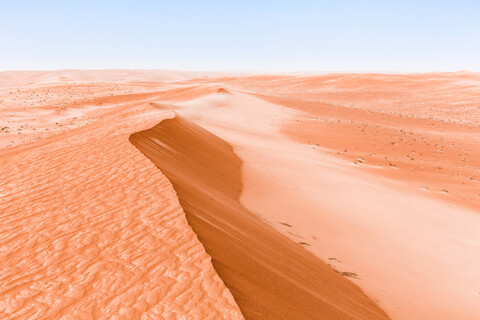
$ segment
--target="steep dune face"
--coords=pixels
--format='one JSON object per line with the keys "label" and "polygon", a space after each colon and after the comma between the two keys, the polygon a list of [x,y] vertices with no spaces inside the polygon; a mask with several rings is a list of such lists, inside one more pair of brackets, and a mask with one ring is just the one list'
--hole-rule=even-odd
{"label": "steep dune face", "polygon": [[241,177],[241,168],[242,162],[235,154],[229,144],[195,124],[177,116],[173,119],[165,120],[153,128],[132,135],[129,140],[155,164],[172,182],[190,224],[212,258],[215,269],[232,293],[246,319],[384,319],[388,318],[361,290],[297,244],[282,236],[247,210],[239,201],[242,186]]}

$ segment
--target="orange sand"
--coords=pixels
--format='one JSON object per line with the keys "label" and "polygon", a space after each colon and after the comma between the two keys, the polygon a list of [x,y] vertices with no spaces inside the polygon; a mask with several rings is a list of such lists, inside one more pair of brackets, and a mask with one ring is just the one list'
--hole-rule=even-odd
{"label": "orange sand", "polygon": [[[208,255],[188,225],[175,193],[168,179],[128,142],[131,133],[153,126],[167,116],[144,104],[119,101],[119,105],[105,107],[98,105],[88,111],[77,105],[61,112],[63,127],[54,124],[52,119],[25,120],[29,112],[36,113],[38,108],[27,106],[25,118],[17,119],[2,111],[2,121],[11,127],[20,124],[28,128],[50,128],[50,138],[24,133],[27,141],[40,139],[36,143],[4,149],[0,159],[0,222],[2,227],[0,231],[0,319],[154,319],[239,319],[243,318],[232,296],[214,270]],[[39,88],[44,92],[48,90],[62,104],[64,91],[56,85]],[[73,98],[81,101],[89,97],[88,87],[81,85]],[[78,109],[84,113],[75,120],[69,119],[68,112]],[[58,107],[40,107],[55,113]]]}
{"label": "orange sand", "polygon": [[[381,310],[359,290],[358,286],[393,319],[477,319],[480,312],[480,232],[480,75],[473,73],[391,75],[255,76],[236,77],[211,74],[151,71],[65,71],[47,72],[0,72],[0,249],[0,319],[29,318],[192,318],[196,319],[243,318],[266,318],[267,310],[275,318],[312,318],[312,314],[334,319],[385,317]],[[192,145],[187,142],[168,144],[182,133],[171,128],[152,141],[155,153],[148,155],[162,171],[158,169],[127,140],[135,131],[154,132],[172,121],[173,110],[193,129],[193,136],[208,137]],[[205,141],[216,141],[226,159],[213,156],[219,153],[202,151]],[[232,245],[245,228],[249,245]],[[259,268],[258,261],[268,261],[273,278]],[[245,256],[224,249],[239,247]],[[256,258],[246,264],[245,254]],[[277,283],[283,290],[271,291]]]}
{"label": "orange sand", "polygon": [[152,129],[137,133],[131,136],[131,142],[157,165],[172,182],[187,216],[189,223],[212,257],[214,267],[234,296],[245,318],[253,319],[387,319],[386,315],[367,297],[355,286],[297,244],[282,236],[248,211],[239,201],[241,190],[241,161],[233,152],[231,146],[202,128],[182,118],[177,117],[164,121]]}

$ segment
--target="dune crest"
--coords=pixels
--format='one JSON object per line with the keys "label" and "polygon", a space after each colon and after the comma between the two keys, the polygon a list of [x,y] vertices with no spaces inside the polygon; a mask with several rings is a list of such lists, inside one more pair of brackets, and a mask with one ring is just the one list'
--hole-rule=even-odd
{"label": "dune crest", "polygon": [[212,262],[217,272],[233,294],[246,319],[388,319],[387,315],[380,309],[355,285],[344,278],[300,246],[281,235],[247,210],[239,201],[242,186],[241,175],[242,161],[235,154],[229,144],[192,122],[177,116],[172,119],[167,119],[151,129],[132,134],[129,140],[156,165],[171,181],[190,224],[212,258]]}

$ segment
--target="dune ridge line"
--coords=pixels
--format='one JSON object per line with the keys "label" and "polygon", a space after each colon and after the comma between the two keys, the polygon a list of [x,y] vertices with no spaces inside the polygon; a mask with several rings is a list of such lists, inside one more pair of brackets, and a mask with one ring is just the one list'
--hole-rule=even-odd
{"label": "dune ridge line", "polygon": [[156,165],[171,182],[176,192],[188,222],[211,257],[214,268],[232,294],[246,319],[388,319],[387,315],[355,285],[299,245],[288,239],[263,222],[244,207],[239,200],[242,187],[241,167],[243,161],[234,153],[231,145],[196,124],[178,116],[162,121],[153,128],[132,134],[128,140]]}

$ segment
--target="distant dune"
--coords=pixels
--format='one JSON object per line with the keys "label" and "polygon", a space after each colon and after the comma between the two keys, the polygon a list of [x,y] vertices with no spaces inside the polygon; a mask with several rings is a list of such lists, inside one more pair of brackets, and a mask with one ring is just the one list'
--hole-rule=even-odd
{"label": "distant dune", "polygon": [[113,70],[70,70],[48,71],[8,71],[0,72],[0,87],[11,87],[46,83],[65,82],[109,82],[128,83],[132,82],[151,83],[179,81],[209,76],[220,77],[223,73],[217,72],[181,71],[159,70]]}
{"label": "distant dune", "polygon": [[234,75],[215,73],[137,70],[0,71],[0,286],[0,319],[46,318],[115,319],[163,318],[168,319],[477,319],[480,312],[480,232],[480,75],[475,73],[282,75]]}

